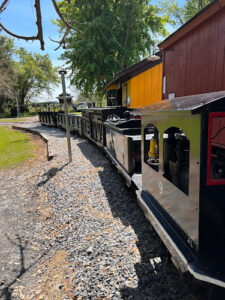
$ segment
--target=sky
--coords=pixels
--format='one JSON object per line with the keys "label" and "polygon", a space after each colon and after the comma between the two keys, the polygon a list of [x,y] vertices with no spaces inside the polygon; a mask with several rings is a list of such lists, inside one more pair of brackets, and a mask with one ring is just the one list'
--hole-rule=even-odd
{"label": "sky", "polygon": [[[63,52],[63,48],[56,51],[54,50],[59,44],[50,41],[49,37],[55,40],[60,40],[59,36],[59,32],[57,30],[57,26],[50,21],[57,18],[57,15],[53,6],[51,0],[41,0],[43,33],[45,44],[45,49],[43,52],[40,48],[40,44],[39,41],[29,41],[14,39],[14,42],[17,47],[24,47],[27,51],[32,52],[43,54],[49,54],[49,55],[54,66],[63,66],[64,62],[58,58]],[[34,0],[10,0],[6,10],[0,15],[0,22],[9,30],[16,34],[26,36],[33,36],[37,34],[36,19],[36,12],[34,6]],[[53,89],[52,96],[50,96],[45,93],[40,95],[36,100],[39,101],[47,101],[56,100],[56,97],[62,92],[61,83],[58,87]],[[74,91],[74,87],[71,92],[69,85],[69,80],[66,81],[67,88],[67,92],[74,94],[75,98],[78,92]],[[1,4],[3,0],[0,0]]]}
{"label": "sky", "polygon": [[[49,54],[50,57],[54,66],[63,66],[64,62],[59,59],[60,55],[64,52],[62,48],[56,51],[54,50],[58,44],[50,41],[49,37],[55,40],[60,40],[59,33],[57,30],[57,26],[50,21],[57,18],[57,15],[54,8],[51,0],[41,0],[43,32],[45,44],[45,51],[40,50],[40,45],[39,41],[31,41],[27,42],[23,40],[15,39],[15,45],[18,47],[24,47],[27,51],[39,53],[44,54]],[[9,30],[16,34],[26,36],[32,36],[37,34],[36,19],[36,14],[34,6],[34,0],[10,0],[6,10],[0,15],[0,22]],[[51,98],[46,94],[42,94],[36,99],[39,101],[45,101],[56,100],[56,97],[62,92],[60,84],[59,87],[54,89]],[[69,83],[69,79],[66,82],[67,87],[67,91],[76,98],[78,92],[74,87],[70,90]],[[184,0],[178,0],[178,2],[181,6],[183,4]],[[151,3],[157,3],[157,0],[152,0]],[[1,4],[3,0],[0,0]]]}

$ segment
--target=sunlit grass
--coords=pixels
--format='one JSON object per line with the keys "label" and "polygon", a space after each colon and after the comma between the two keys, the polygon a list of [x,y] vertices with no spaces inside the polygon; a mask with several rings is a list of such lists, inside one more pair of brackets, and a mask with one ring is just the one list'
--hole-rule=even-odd
{"label": "sunlit grass", "polygon": [[0,117],[0,122],[8,122],[12,123],[17,122],[21,122],[25,121],[25,119],[15,118],[16,119],[12,118],[2,119]]}
{"label": "sunlit grass", "polygon": [[27,134],[20,132],[12,130],[6,127],[0,127],[0,169],[9,167],[14,166],[24,161],[29,158],[34,157],[33,153],[34,145],[31,143],[29,138]]}
{"label": "sunlit grass", "polygon": [[82,115],[82,113],[80,112],[71,112],[70,114],[78,115]]}

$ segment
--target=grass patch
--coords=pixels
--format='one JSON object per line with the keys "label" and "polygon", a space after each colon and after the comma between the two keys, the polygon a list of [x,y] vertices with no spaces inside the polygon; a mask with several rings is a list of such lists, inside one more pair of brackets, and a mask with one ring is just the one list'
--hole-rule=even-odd
{"label": "grass patch", "polygon": [[28,117],[35,116],[38,114],[34,111],[28,111],[30,112],[26,112],[19,114],[23,117]]}
{"label": "grass patch", "polygon": [[70,114],[78,115],[82,115],[82,113],[80,112],[71,112]]}
{"label": "grass patch", "polygon": [[22,122],[26,120],[21,118],[22,119],[15,118],[17,119],[12,118],[2,119],[0,117],[0,122],[14,122],[12,123],[17,122]]}
{"label": "grass patch", "polygon": [[0,169],[9,167],[14,166],[24,161],[29,158],[34,157],[33,153],[34,145],[32,145],[29,138],[27,134],[20,132],[12,130],[6,127],[0,127]]}

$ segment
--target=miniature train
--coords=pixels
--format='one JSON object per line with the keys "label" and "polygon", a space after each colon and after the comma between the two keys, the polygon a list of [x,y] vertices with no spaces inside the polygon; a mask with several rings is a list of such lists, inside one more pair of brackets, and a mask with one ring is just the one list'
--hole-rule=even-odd
{"label": "miniature train", "polygon": [[[70,130],[83,136],[101,147],[126,180],[128,186],[133,185],[136,189],[138,202],[171,254],[174,263],[183,272],[190,272],[195,278],[225,288],[225,267],[224,263],[225,243],[225,112],[224,47],[225,0],[214,0],[200,12],[159,45],[161,52],[145,59],[119,72],[105,86],[108,108],[93,108],[83,111],[82,116],[69,115]],[[52,112],[39,112],[40,122],[44,125],[65,128],[65,115]]]}
{"label": "miniature train", "polygon": [[[220,286],[225,287],[225,268],[223,260],[225,249],[225,134],[225,92],[214,92],[162,101],[142,110],[140,120],[140,111],[126,112],[120,107],[94,108],[84,111],[82,115],[69,115],[70,130],[88,138],[104,151],[125,178],[128,185],[133,185],[136,189],[138,202],[171,254],[174,262],[182,272],[188,271],[197,279]],[[65,128],[65,115],[60,113],[39,112],[40,122],[44,125]]]}

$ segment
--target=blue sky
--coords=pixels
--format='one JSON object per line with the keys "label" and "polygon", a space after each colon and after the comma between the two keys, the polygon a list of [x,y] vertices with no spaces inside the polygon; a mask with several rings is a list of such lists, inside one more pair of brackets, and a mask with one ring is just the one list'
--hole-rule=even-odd
{"label": "blue sky", "polygon": [[[33,36],[37,34],[36,19],[36,13],[34,7],[34,0],[10,0],[6,10],[0,15],[0,20],[5,27],[14,33],[25,36]],[[41,0],[42,15],[43,29],[45,45],[45,51],[40,50],[40,45],[39,41],[31,41],[27,42],[23,40],[15,39],[15,45],[18,47],[23,47],[27,49],[27,51],[33,52],[37,52],[43,54],[49,54],[53,64],[56,66],[60,66],[63,65],[63,61],[59,60],[60,56],[64,49],[60,49],[56,51],[54,49],[59,45],[49,40],[49,36],[50,37],[55,40],[59,40],[59,34],[57,30],[57,26],[53,25],[50,19],[56,19],[57,17],[55,10],[52,4],[51,0]],[[57,87],[59,88],[55,88],[50,98],[53,99],[61,93],[61,86]],[[42,100],[44,98],[48,98],[47,101],[50,100],[48,95],[42,94],[38,99]],[[67,80],[67,87],[69,83]],[[72,93],[69,89],[68,87],[68,91]]]}
{"label": "blue sky", "polygon": [[[36,21],[36,13],[34,7],[34,0],[10,0],[7,8],[0,16],[0,20],[7,29],[17,34],[25,36],[32,36],[37,34]],[[56,66],[62,66],[63,62],[59,58],[64,49],[60,49],[56,51],[54,50],[58,45],[50,40],[49,37],[55,40],[59,40],[59,34],[56,26],[52,24],[51,19],[56,19],[57,17],[51,0],[41,0],[42,15],[43,29],[45,45],[45,51],[40,50],[40,45],[39,41],[27,42],[23,40],[15,39],[15,45],[19,47],[23,47],[27,49],[27,51],[33,52],[37,52],[43,54],[49,54],[53,64]],[[61,91],[60,86],[54,90],[52,98],[54,99]],[[72,94],[76,95],[76,91],[72,90],[68,87],[68,91]],[[184,0],[180,0],[177,2],[181,5],[183,4]],[[156,3],[159,1],[152,0],[151,3]],[[42,95],[41,98],[46,97],[46,95]],[[66,85],[69,86],[68,80]],[[0,0],[1,4],[3,0]]]}

